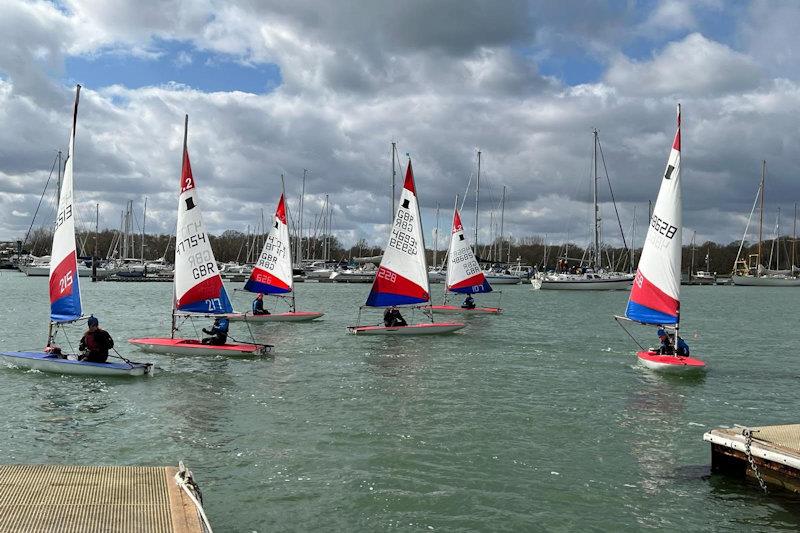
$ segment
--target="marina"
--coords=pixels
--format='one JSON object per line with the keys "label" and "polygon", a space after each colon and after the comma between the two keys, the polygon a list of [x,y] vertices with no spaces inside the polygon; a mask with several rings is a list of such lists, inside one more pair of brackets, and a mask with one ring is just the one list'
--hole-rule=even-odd
{"label": "marina", "polygon": [[800,447],[798,327],[798,115],[800,111],[800,4],[774,0],[715,1],[441,2],[174,2],[6,0],[0,4],[0,116],[0,244],[0,533],[427,532],[800,532]]}
{"label": "marina", "polygon": [[[257,340],[275,345],[270,358],[248,358],[146,355],[160,369],[149,379],[77,378],[2,368],[0,375],[5,392],[20,401],[0,405],[1,445],[9,463],[39,463],[42,457],[65,457],[65,463],[138,465],[173,464],[180,458],[190,464],[204,491],[205,509],[216,531],[294,529],[318,531],[388,528],[427,529],[521,530],[545,523],[580,528],[590,514],[596,528],[638,532],[643,527],[703,529],[712,520],[722,528],[761,527],[766,523],[787,531],[800,527],[795,501],[772,493],[766,505],[757,484],[711,473],[711,454],[701,435],[722,423],[779,424],[795,419],[796,361],[793,313],[773,313],[756,323],[735,307],[743,299],[760,308],[793,309],[794,293],[778,288],[691,286],[681,290],[689,345],[704,356],[710,370],[698,377],[660,375],[637,365],[629,340],[609,317],[609,310],[623,309],[629,295],[621,291],[579,292],[533,291],[526,284],[503,288],[503,316],[468,317],[465,329],[450,335],[400,339],[355,337],[344,332],[365,295],[364,285],[305,283],[295,288],[304,304],[326,312],[321,321],[253,327]],[[167,284],[94,284],[82,296],[118,342],[132,336],[157,336],[169,327],[171,287]],[[3,314],[5,343],[30,347],[29,326],[46,320],[46,280],[2,271],[0,286],[10,305]],[[232,293],[234,307],[247,307],[251,295]],[[658,341],[649,330],[639,341],[654,347]],[[123,355],[142,354],[128,347]]]}

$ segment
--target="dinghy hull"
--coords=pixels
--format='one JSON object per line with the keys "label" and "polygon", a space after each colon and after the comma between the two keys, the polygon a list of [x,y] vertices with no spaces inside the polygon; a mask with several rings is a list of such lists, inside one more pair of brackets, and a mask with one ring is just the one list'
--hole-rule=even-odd
{"label": "dinghy hull", "polygon": [[246,313],[230,315],[227,317],[232,321],[244,321],[253,323],[272,322],[305,322],[314,320],[323,316],[325,313],[317,312],[286,312],[284,313],[274,313],[267,315],[254,315],[251,313]]}
{"label": "dinghy hull", "polygon": [[235,344],[215,345],[203,344],[199,341],[194,339],[166,338],[134,338],[127,341],[144,351],[152,353],[177,355],[236,356],[242,356],[265,355],[268,351],[268,346],[262,345],[233,343]]}
{"label": "dinghy hull", "polygon": [[650,351],[639,351],[637,355],[639,363],[650,369],[663,372],[678,373],[704,371],[706,367],[705,363],[701,360],[690,357],[663,355]]}
{"label": "dinghy hull", "polygon": [[130,365],[124,362],[95,363],[77,360],[77,355],[69,355],[74,359],[63,359],[44,352],[0,352],[0,361],[16,367],[33,369],[44,372],[62,374],[96,376],[118,376],[122,377],[152,375],[154,370],[153,363],[138,363],[134,362]]}
{"label": "dinghy hull", "polygon": [[482,307],[476,307],[471,309],[463,308],[459,306],[439,305],[432,305],[431,310],[436,313],[447,314],[483,315],[490,314],[498,315],[502,313],[502,308]]}
{"label": "dinghy hull", "polygon": [[427,323],[396,327],[374,326],[352,326],[347,328],[349,332],[356,335],[423,335],[444,334],[453,332],[463,328],[466,325],[462,323]]}

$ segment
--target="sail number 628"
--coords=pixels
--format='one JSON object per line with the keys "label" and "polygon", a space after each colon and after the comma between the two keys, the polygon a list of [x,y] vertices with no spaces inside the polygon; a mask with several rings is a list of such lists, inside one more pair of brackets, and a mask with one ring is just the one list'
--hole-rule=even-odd
{"label": "sail number 628", "polygon": [[673,238],[677,230],[677,228],[654,214],[651,220],[651,227],[660,234],[665,236],[670,239]]}

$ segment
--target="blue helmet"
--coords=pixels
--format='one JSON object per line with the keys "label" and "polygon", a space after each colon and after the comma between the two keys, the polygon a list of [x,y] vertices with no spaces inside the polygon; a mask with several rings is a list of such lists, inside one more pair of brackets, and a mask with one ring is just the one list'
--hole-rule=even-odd
{"label": "blue helmet", "polygon": [[667,336],[667,334],[665,330],[660,328],[660,329],[657,330],[657,335],[658,337]]}
{"label": "blue helmet", "polygon": [[90,316],[87,323],[89,328],[90,327],[94,327],[99,326],[99,322],[97,318],[92,315],[93,316]]}

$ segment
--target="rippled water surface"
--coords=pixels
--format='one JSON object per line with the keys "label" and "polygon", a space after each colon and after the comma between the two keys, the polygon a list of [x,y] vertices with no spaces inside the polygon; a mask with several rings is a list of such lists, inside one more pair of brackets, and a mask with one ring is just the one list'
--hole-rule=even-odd
{"label": "rippled water surface", "polygon": [[[798,422],[798,290],[776,288],[684,287],[682,304],[684,329],[694,353],[706,360],[711,370],[701,379],[658,376],[635,365],[632,342],[610,317],[625,310],[626,292],[586,293],[531,291],[528,284],[503,288],[504,317],[472,317],[460,334],[436,337],[358,338],[345,334],[370,287],[365,285],[298,284],[299,308],[326,311],[324,319],[312,324],[252,326],[255,337],[275,345],[272,359],[239,359],[143,355],[124,342],[127,337],[168,334],[171,284],[97,283],[82,279],[85,310],[98,316],[128,358],[156,361],[162,371],[147,379],[104,379],[57,376],[0,368],[0,449],[7,463],[119,464],[175,465],[180,458],[190,466],[204,491],[207,511],[217,531],[358,531],[394,529],[416,531],[638,530],[645,528],[696,530],[797,530],[800,526],[800,505],[785,496],[762,496],[751,485],[709,475],[709,446],[701,440],[705,429],[718,425]],[[3,302],[0,341],[6,350],[41,348],[46,337],[47,280],[2,271],[0,285]],[[232,294],[237,307],[249,308],[249,294]],[[233,337],[248,338],[247,329],[236,323]],[[652,331],[639,330],[640,338],[651,342]],[[75,346],[82,332],[76,328],[70,334]],[[489,305],[498,300],[494,294],[480,301]]]}

